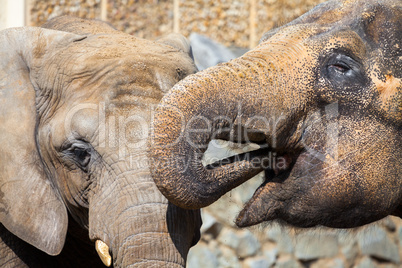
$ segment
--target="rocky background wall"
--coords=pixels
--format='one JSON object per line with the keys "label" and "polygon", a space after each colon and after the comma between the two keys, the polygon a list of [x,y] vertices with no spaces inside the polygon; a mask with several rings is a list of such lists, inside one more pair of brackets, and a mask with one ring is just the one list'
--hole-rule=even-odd
{"label": "rocky background wall", "polygon": [[[262,180],[260,175],[245,184],[230,192],[217,202],[202,211],[203,223],[201,241],[191,249],[188,260],[188,268],[212,268],[216,267],[245,268],[266,268],[270,267],[287,268],[309,267],[314,268],[391,268],[402,267],[402,220],[395,217],[389,217],[377,223],[352,230],[334,230],[321,228],[317,230],[303,230],[271,224],[260,225],[247,229],[238,229],[234,224],[234,219],[244,204],[251,196]],[[58,15],[69,14],[84,18],[104,19],[120,30],[142,38],[153,39],[174,31],[179,32],[191,38],[197,64],[202,69],[237,56],[245,50],[235,48],[253,48],[262,34],[273,27],[280,25],[299,16],[323,0],[214,0],[147,0],[47,0],[28,0],[27,25],[37,26]],[[228,150],[222,150],[211,154],[228,155]],[[211,40],[219,41],[220,45]]]}
{"label": "rocky background wall", "polygon": [[95,18],[109,21],[120,30],[142,38],[153,39],[170,32],[176,31],[188,36],[193,32],[205,35],[227,46],[232,46],[248,48],[253,47],[257,44],[259,38],[268,30],[292,20],[306,12],[319,3],[326,0],[85,0],[27,0],[28,5],[27,18],[27,25],[38,26],[44,23],[47,19],[64,14],[68,14],[86,18]]}

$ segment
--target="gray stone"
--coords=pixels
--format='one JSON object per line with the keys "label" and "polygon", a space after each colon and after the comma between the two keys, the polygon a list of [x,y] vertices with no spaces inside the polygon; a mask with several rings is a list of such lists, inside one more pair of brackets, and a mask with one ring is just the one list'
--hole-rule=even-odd
{"label": "gray stone", "polygon": [[334,256],[338,254],[338,244],[337,237],[332,234],[324,234],[316,232],[309,232],[298,235],[296,238],[295,255],[298,259],[306,261],[308,260],[312,260],[320,258],[329,258]]}
{"label": "gray stone", "polygon": [[334,258],[336,259],[320,259],[309,266],[311,268],[344,268],[345,266],[344,262],[343,260],[339,258]]}
{"label": "gray stone", "polygon": [[210,268],[218,267],[218,259],[217,257],[206,245],[202,244],[198,244],[190,249],[188,256],[187,265],[187,267],[196,268],[197,268],[212,267]]}
{"label": "gray stone", "polygon": [[216,219],[216,218],[203,209],[201,211],[202,221],[201,232],[202,234],[206,233],[210,233],[211,234],[215,237],[218,235],[220,230],[221,230],[222,226]]}
{"label": "gray stone", "polygon": [[233,192],[233,197],[236,201],[238,204],[242,205],[249,201],[254,194],[256,190],[262,183],[264,179],[264,175],[262,172],[257,175],[251,179],[237,187]]}
{"label": "gray stone", "polygon": [[394,264],[384,264],[386,265],[381,265],[381,268],[398,268],[401,267]]}
{"label": "gray stone", "polygon": [[274,245],[270,245],[267,243],[265,243],[263,249],[263,254],[268,262],[268,266],[266,267],[271,267],[276,261],[278,253],[278,248]]}
{"label": "gray stone", "polygon": [[378,268],[378,267],[370,258],[366,256],[367,257],[365,257],[356,265],[352,267],[354,268]]}
{"label": "gray stone", "polygon": [[240,242],[240,238],[238,236],[236,232],[229,228],[224,228],[221,232],[217,239],[218,239],[219,242],[233,249],[236,249],[238,246]]}
{"label": "gray stone", "polygon": [[344,232],[339,234],[338,237],[338,242],[340,246],[341,251],[345,258],[348,263],[351,264],[355,263],[357,257],[359,252],[357,244],[356,236],[350,233],[351,232]]}
{"label": "gray stone", "polygon": [[247,48],[233,47],[229,47],[229,48],[231,51],[236,57],[236,58],[241,56],[250,50]]}
{"label": "gray stone", "polygon": [[352,245],[352,243],[341,247],[341,251],[345,258],[348,262],[349,263],[354,263],[359,252],[358,251],[357,243],[355,241]]}
{"label": "gray stone", "polygon": [[219,268],[241,268],[241,264],[237,256],[234,251],[228,248],[223,246],[222,248],[221,246],[221,254],[218,259],[219,263]]}
{"label": "gray stone", "polygon": [[278,246],[279,253],[293,253],[294,248],[292,240],[289,235],[287,230],[277,224],[273,224],[268,227],[267,226],[266,236],[269,240],[277,243],[277,248]]}
{"label": "gray stone", "polygon": [[266,268],[270,267],[271,264],[270,263],[266,258],[262,256],[258,256],[258,257],[249,258],[245,260],[243,268]]}
{"label": "gray stone", "polygon": [[231,192],[227,193],[217,201],[211,205],[204,209],[205,210],[216,218],[219,222],[230,226],[235,227],[234,220],[241,208],[240,205],[237,204],[233,202],[230,202],[231,198]]}
{"label": "gray stone", "polygon": [[398,230],[398,234],[399,242],[400,247],[402,247],[402,226],[399,226]]}
{"label": "gray stone", "polygon": [[294,259],[289,256],[284,256],[286,257],[280,257],[277,261],[275,266],[273,267],[278,268],[303,268],[303,266],[301,263]]}
{"label": "gray stone", "polygon": [[211,239],[213,240],[208,241],[208,247],[215,255],[220,256],[221,252],[220,251],[220,245],[216,239]]}
{"label": "gray stone", "polygon": [[237,255],[241,258],[245,258],[250,256],[254,256],[260,248],[260,244],[256,237],[248,230],[243,230],[239,235],[239,242],[238,246],[236,250]]}
{"label": "gray stone", "polygon": [[226,62],[232,59],[236,58],[235,54],[230,50],[221,44],[205,36],[196,33],[192,33],[189,38],[192,48],[195,63],[199,70],[205,69],[209,67],[217,65],[219,63]]}
{"label": "gray stone", "polygon": [[358,243],[362,254],[372,256],[383,260],[392,262],[398,264],[400,263],[400,259],[398,247],[387,235],[386,231],[379,227],[374,228],[370,228],[365,230],[360,231],[358,235]]}
{"label": "gray stone", "polygon": [[382,224],[387,230],[391,232],[395,232],[396,230],[396,226],[392,219],[390,218],[392,217],[388,217],[384,219],[383,219],[381,223],[382,223]]}

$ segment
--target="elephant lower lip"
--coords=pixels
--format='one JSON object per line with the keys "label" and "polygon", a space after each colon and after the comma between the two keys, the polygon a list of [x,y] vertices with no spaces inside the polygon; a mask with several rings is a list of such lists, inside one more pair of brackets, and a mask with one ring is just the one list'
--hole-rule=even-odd
{"label": "elephant lower lip", "polygon": [[288,199],[292,198],[292,191],[288,191],[286,190],[288,186],[286,182],[292,175],[295,171],[293,168],[297,162],[304,162],[303,157],[307,154],[304,150],[298,153],[288,154],[282,154],[277,158],[284,157],[281,161],[278,160],[279,165],[278,170],[272,169],[265,169],[265,180],[255,192],[252,198],[247,203],[239,214],[236,223],[239,227],[246,227],[261,223],[262,222],[276,220],[280,219],[280,213],[282,206],[286,203]]}

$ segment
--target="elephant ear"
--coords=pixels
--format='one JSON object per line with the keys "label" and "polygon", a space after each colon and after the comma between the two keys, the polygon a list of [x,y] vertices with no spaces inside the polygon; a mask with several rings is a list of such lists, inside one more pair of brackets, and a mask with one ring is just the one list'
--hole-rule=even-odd
{"label": "elephant ear", "polygon": [[30,78],[30,70],[39,68],[42,59],[52,53],[83,37],[68,33],[31,27],[8,29],[0,32],[0,161],[0,221],[8,230],[21,239],[43,251],[51,255],[56,255],[60,253],[64,245],[68,222],[67,210],[59,195],[48,179],[38,151],[35,138],[36,118],[35,90]]}
{"label": "elephant ear", "polygon": [[155,41],[171,46],[181,51],[187,53],[194,61],[194,59],[191,46],[189,40],[182,35],[177,33],[172,33],[168,35],[163,37]]}

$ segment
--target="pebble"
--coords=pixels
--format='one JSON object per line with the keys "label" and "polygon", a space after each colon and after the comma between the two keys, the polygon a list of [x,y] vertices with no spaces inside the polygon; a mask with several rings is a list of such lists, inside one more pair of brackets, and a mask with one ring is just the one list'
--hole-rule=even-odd
{"label": "pebble", "polygon": [[218,238],[218,241],[222,244],[227,246],[235,250],[236,249],[238,248],[240,241],[240,239],[237,233],[230,228],[224,228],[220,234]]}
{"label": "pebble", "polygon": [[260,248],[260,244],[256,237],[253,234],[253,233],[246,229],[247,230],[242,230],[239,235],[239,243],[236,252],[239,257],[239,258],[243,258],[251,256],[254,256]]}
{"label": "pebble", "polygon": [[221,249],[221,255],[220,255],[218,260],[219,262],[219,268],[239,268],[242,266],[240,261],[234,250],[232,250],[224,246],[222,246]]}
{"label": "pebble", "polygon": [[191,248],[188,255],[187,266],[193,268],[218,267],[218,258],[206,245],[200,244],[195,247]]}
{"label": "pebble", "polygon": [[259,256],[260,257],[249,258],[245,260],[243,268],[265,268],[270,267],[271,263],[265,257]]}
{"label": "pebble", "polygon": [[210,234],[214,237],[217,237],[222,228],[222,224],[216,220],[216,218],[207,212],[203,209],[201,209],[202,222],[201,231],[202,234],[207,233],[205,234]]}
{"label": "pebble", "polygon": [[369,257],[364,257],[358,264],[353,267],[354,268],[378,268],[378,266],[374,263],[373,259],[372,261]]}
{"label": "pebble", "polygon": [[266,228],[266,236],[268,240],[272,241],[277,243],[277,246],[280,253],[292,253],[294,249],[293,244],[293,242],[289,235],[288,230],[288,229],[282,227],[277,224],[274,224],[267,227]]}
{"label": "pebble", "polygon": [[399,265],[400,261],[399,250],[397,244],[390,240],[385,230],[379,227],[374,227],[367,230],[361,232],[359,237],[358,242],[361,252],[365,255],[369,255],[383,260],[392,262]]}
{"label": "pebble", "polygon": [[195,62],[196,65],[199,70],[202,70],[212,66],[214,66],[220,63],[226,62],[236,57],[230,50],[221,44],[203,35],[195,33],[192,33],[189,38],[192,49]]}
{"label": "pebble", "polygon": [[295,243],[296,244],[295,249],[295,256],[299,259],[306,261],[308,260],[312,260],[320,258],[329,258],[334,256],[338,254],[338,245],[337,236],[330,234],[323,234],[311,232],[307,232],[302,234],[297,235]]}
{"label": "pebble", "polygon": [[289,256],[285,256],[279,258],[276,263],[275,268],[303,268],[303,266],[301,263],[294,259]]}
{"label": "pebble", "polygon": [[310,267],[311,268],[345,268],[345,265],[343,260],[339,258],[331,259],[327,259],[323,258],[325,259],[320,259],[312,264]]}

